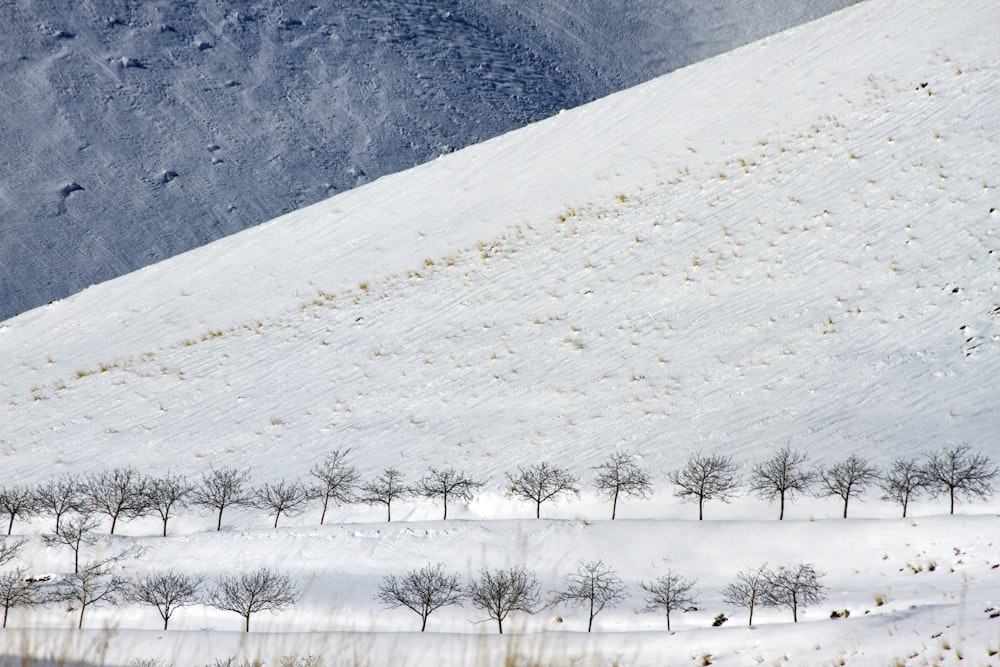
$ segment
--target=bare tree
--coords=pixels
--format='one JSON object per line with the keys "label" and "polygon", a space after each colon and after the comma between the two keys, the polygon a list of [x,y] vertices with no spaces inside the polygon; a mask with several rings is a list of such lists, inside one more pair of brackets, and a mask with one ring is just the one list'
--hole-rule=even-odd
{"label": "bare tree", "polygon": [[16,517],[27,517],[37,513],[34,492],[30,487],[18,485],[0,487],[0,512],[9,517],[7,535],[11,535],[14,521]]}
{"label": "bare tree", "polygon": [[146,493],[142,476],[132,466],[104,472],[98,475],[88,475],[83,486],[83,495],[86,502],[93,511],[107,515],[111,520],[110,534],[114,534],[118,518],[134,518],[143,514],[148,510],[146,503]]}
{"label": "bare tree", "polygon": [[793,451],[789,446],[784,446],[771,458],[754,466],[751,475],[751,489],[761,498],[767,500],[780,499],[779,520],[783,520],[786,500],[790,500],[795,494],[806,493],[814,480],[814,473],[805,467],[808,458],[806,454]]}
{"label": "bare tree", "polygon": [[355,467],[347,465],[345,459],[350,450],[336,450],[325,456],[323,461],[313,466],[309,474],[317,479],[317,484],[311,488],[313,496],[322,500],[322,510],[320,524],[324,523],[330,499],[340,503],[348,503],[352,501],[354,488],[360,479],[360,475]]}
{"label": "bare tree", "polygon": [[288,576],[276,572],[268,568],[261,568],[250,572],[244,572],[235,576],[220,576],[215,581],[215,586],[210,594],[208,603],[219,609],[235,612],[243,617],[245,632],[249,632],[251,615],[265,610],[274,612],[280,611],[294,604],[298,599],[298,593]]}
{"label": "bare tree", "polygon": [[394,468],[388,468],[375,480],[361,484],[359,501],[368,505],[385,504],[387,511],[387,521],[391,523],[391,505],[394,500],[411,495],[412,491],[402,480],[402,474]]}
{"label": "bare tree", "polygon": [[50,512],[56,519],[55,532],[59,532],[61,519],[65,514],[79,509],[83,500],[81,496],[81,485],[77,479],[68,475],[50,480],[35,488],[35,504],[40,512]]}
{"label": "bare tree", "polygon": [[987,498],[993,493],[993,485],[1000,473],[989,456],[972,453],[968,445],[960,444],[927,455],[923,470],[925,483],[933,497],[947,493],[950,501],[950,514],[954,514],[956,498],[962,499]]}
{"label": "bare tree", "polygon": [[540,595],[537,577],[522,565],[493,570],[483,567],[477,579],[473,580],[469,589],[469,595],[473,605],[486,611],[490,618],[497,621],[499,634],[503,634],[502,623],[511,612],[520,611],[531,615],[539,604]]}
{"label": "bare tree", "polygon": [[483,483],[474,480],[468,476],[451,468],[441,469],[431,468],[428,472],[418,483],[416,490],[418,494],[428,498],[441,498],[443,503],[443,519],[447,520],[448,503],[449,497],[455,498],[469,502],[474,498],[475,491],[483,486]]}
{"label": "bare tree", "polygon": [[794,567],[779,567],[776,571],[770,572],[767,578],[764,600],[768,606],[779,606],[791,609],[793,616],[793,621],[797,623],[798,609],[816,604],[826,599],[825,588],[819,582],[819,576],[813,566],[808,564],[801,564]]}
{"label": "bare tree", "polygon": [[155,607],[163,620],[163,629],[167,631],[170,618],[178,608],[199,603],[199,590],[203,581],[202,577],[191,575],[173,570],[169,571],[147,574],[134,581],[130,584],[128,593],[131,600]]}
{"label": "bare tree", "polygon": [[412,570],[402,577],[391,575],[385,577],[379,586],[375,598],[389,608],[405,607],[418,614],[421,619],[421,632],[425,631],[427,619],[431,613],[445,606],[460,605],[465,595],[457,575],[445,572],[443,564],[425,566],[419,570]]}
{"label": "bare tree", "polygon": [[822,495],[837,495],[843,500],[843,518],[847,518],[849,501],[852,495],[859,496],[870,486],[878,482],[879,478],[879,470],[864,458],[856,454],[851,454],[846,460],[836,463],[830,467],[819,471],[820,491]]}
{"label": "bare tree", "polygon": [[923,491],[926,487],[926,481],[923,467],[914,459],[896,459],[880,480],[880,486],[883,492],[882,499],[899,503],[902,507],[902,518],[906,517],[909,502]]}
{"label": "bare tree", "polygon": [[728,503],[740,484],[739,467],[731,457],[719,455],[704,456],[700,454],[691,455],[683,469],[670,473],[669,479],[677,488],[673,494],[685,502],[698,502],[698,519],[703,520],[703,506],[706,501],[717,499]]}
{"label": "bare tree", "polygon": [[266,483],[255,490],[256,505],[262,509],[273,511],[275,516],[274,527],[277,527],[279,518],[283,513],[287,516],[295,516],[301,513],[312,497],[306,487],[298,481],[287,482],[283,479],[274,484]]}
{"label": "bare tree", "polygon": [[648,474],[636,465],[631,456],[623,452],[615,452],[595,468],[598,474],[594,481],[594,485],[598,493],[609,498],[612,503],[612,510],[611,519],[615,520],[617,504],[620,495],[639,498],[648,498],[651,494],[651,482]]}
{"label": "bare tree", "polygon": [[6,629],[8,616],[10,609],[21,606],[29,606],[39,602],[34,584],[26,579],[27,570],[19,567],[12,570],[7,570],[0,572],[0,603],[3,607],[3,616],[2,627]]}
{"label": "bare tree", "polygon": [[159,478],[147,478],[144,483],[147,507],[157,514],[162,519],[162,536],[167,537],[168,521],[174,510],[185,506],[195,489],[194,485],[185,478],[178,475],[169,474]]}
{"label": "bare tree", "polygon": [[679,574],[669,570],[665,575],[658,577],[655,581],[648,583],[643,582],[641,586],[646,592],[647,610],[665,610],[668,633],[671,629],[670,616],[672,611],[682,610],[694,606],[697,601],[697,597],[693,590],[696,580],[683,579]]}
{"label": "bare tree", "polygon": [[624,597],[625,586],[615,572],[600,560],[579,563],[576,572],[566,577],[566,588],[556,594],[555,603],[566,602],[571,604],[588,606],[588,633],[592,630],[593,619],[606,607],[614,608]]}
{"label": "bare tree", "polygon": [[96,542],[97,538],[93,531],[97,526],[97,520],[90,514],[82,514],[63,522],[57,533],[43,535],[43,540],[50,545],[60,544],[70,547],[74,554],[74,574],[79,574],[79,561],[80,551],[83,545],[90,545]]}
{"label": "bare tree", "polygon": [[18,557],[20,551],[29,540],[26,538],[13,539],[9,537],[0,537],[0,566],[5,565]]}
{"label": "bare tree", "polygon": [[230,467],[212,468],[210,472],[203,475],[202,479],[193,492],[192,499],[193,504],[217,510],[217,531],[221,530],[221,525],[223,513],[226,508],[232,506],[252,506],[253,496],[246,486],[250,473],[246,470],[240,470]]}
{"label": "bare tree", "polygon": [[736,580],[724,587],[721,593],[721,598],[725,603],[749,609],[748,626],[752,626],[753,614],[756,606],[766,604],[767,599],[768,582],[771,575],[765,564],[757,568],[744,570],[738,573]]}
{"label": "bare tree", "polygon": [[540,508],[542,503],[565,493],[579,494],[578,480],[568,473],[565,469],[542,462],[542,463],[526,467],[519,467],[516,474],[506,473],[509,484],[508,494],[535,503],[536,511],[536,518],[540,518]]}
{"label": "bare tree", "polygon": [[53,597],[53,601],[68,602],[78,605],[80,611],[77,629],[82,628],[85,612],[88,607],[104,604],[114,605],[124,598],[127,588],[127,581],[113,574],[104,563],[88,563],[76,573],[67,576],[60,581]]}

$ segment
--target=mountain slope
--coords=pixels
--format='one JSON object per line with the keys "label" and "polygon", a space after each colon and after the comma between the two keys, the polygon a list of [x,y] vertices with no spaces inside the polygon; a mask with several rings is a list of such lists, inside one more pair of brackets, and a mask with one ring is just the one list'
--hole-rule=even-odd
{"label": "mountain slope", "polygon": [[128,3],[106,0],[67,4],[39,0],[0,5],[0,143],[6,147],[0,165],[0,320],[330,196],[338,192],[542,118],[850,4],[852,0],[799,0],[779,3],[631,2],[366,2],[288,2]]}
{"label": "mountain slope", "polygon": [[[443,523],[437,502],[407,498],[386,525],[384,507],[340,506],[321,528],[314,509],[275,528],[263,509],[234,510],[219,534],[211,518],[188,509],[164,540],[152,519],[132,521],[91,550],[127,575],[174,566],[211,576],[265,563],[293,573],[305,593],[293,613],[261,618],[259,633],[242,640],[234,616],[203,606],[187,609],[155,654],[165,659],[314,650],[359,651],[376,663],[469,664],[470,653],[490,665],[507,651],[551,652],[584,664],[662,664],[710,655],[712,664],[987,664],[996,655],[996,499],[959,505],[960,517],[947,517],[943,499],[921,498],[906,521],[873,490],[842,521],[836,498],[798,498],[781,523],[772,504],[744,494],[728,505],[709,503],[704,523],[674,497],[666,476],[695,452],[730,454],[745,471],[786,443],[825,466],[858,452],[880,466],[959,443],[996,458],[1000,328],[996,166],[1000,160],[993,118],[1000,92],[995,36],[1000,20],[991,5],[875,0],[369,185],[6,321],[0,330],[7,371],[0,380],[6,470],[23,484],[130,463],[149,473],[175,472],[195,479],[215,466],[247,467],[256,483],[300,478],[331,449],[346,448],[366,480],[392,466],[413,482],[431,466],[454,465],[489,483],[473,502],[452,508]],[[433,616],[432,641],[422,641],[406,611],[383,612],[371,597],[381,577],[438,560],[467,578],[485,564],[529,563],[548,591],[557,590],[578,559],[603,558],[630,586],[621,606],[602,615],[592,639],[578,610],[559,604],[521,620],[508,642],[489,639],[469,605]],[[828,586],[829,600],[808,610],[794,627],[783,610],[765,610],[751,632],[737,619],[721,629],[709,627],[716,613],[745,618],[720,602],[720,591],[740,569],[815,562]],[[583,481],[582,497],[544,505],[541,522],[526,504],[505,496],[505,473],[538,460],[562,465]],[[594,467],[612,451],[628,452],[653,475],[655,495],[622,503],[615,522],[590,485]],[[667,634],[660,615],[646,612],[640,584],[671,569],[698,579],[703,602]],[[151,639],[149,610],[130,608],[92,616],[117,628],[110,664],[123,664]],[[64,574],[67,554],[41,545],[48,517],[18,524],[38,573]],[[17,622],[41,648],[64,642],[62,610],[50,607],[21,615]]]}

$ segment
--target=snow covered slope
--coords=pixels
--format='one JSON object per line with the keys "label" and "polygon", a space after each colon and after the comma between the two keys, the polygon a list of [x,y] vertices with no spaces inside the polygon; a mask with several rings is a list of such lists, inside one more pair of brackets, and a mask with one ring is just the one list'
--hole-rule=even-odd
{"label": "snow covered slope", "polygon": [[80,3],[36,0],[0,4],[0,320],[322,199],[338,192],[575,106],[848,5],[856,0],[807,0],[756,2],[557,0],[459,0],[370,2],[232,1],[199,2],[94,0]]}
{"label": "snow covered slope", "polygon": [[[267,563],[297,576],[306,594],[292,613],[260,619],[259,634],[242,641],[234,617],[203,606],[184,610],[172,632],[153,634],[149,610],[94,611],[91,627],[116,626],[108,662],[123,662],[155,642],[157,656],[185,663],[203,655],[350,648],[381,664],[486,664],[506,650],[549,651],[580,664],[688,664],[710,653],[712,664],[990,664],[1000,646],[1000,626],[990,615],[1000,596],[997,500],[960,506],[964,516],[946,517],[942,500],[924,499],[901,521],[896,507],[870,496],[843,522],[835,499],[804,499],[778,524],[774,508],[754,498],[709,507],[705,523],[673,498],[665,476],[694,452],[729,454],[746,468],[787,443],[824,465],[861,452],[878,464],[962,442],[997,458],[1000,315],[996,109],[1000,95],[999,15],[992,4],[872,1],[341,195],[0,324],[2,447],[7,474],[23,484],[123,464],[197,477],[216,465],[246,466],[256,482],[301,477],[328,451],[345,446],[367,479],[391,465],[414,481],[431,465],[454,465],[490,482],[479,498],[442,523],[432,501],[402,501],[388,527],[379,508],[348,505],[324,528],[313,511],[272,529],[263,510],[234,511],[227,532],[214,533],[212,519],[190,511],[177,520],[175,537],[155,539],[156,521],[134,521],[93,549],[127,574],[179,565],[208,575]],[[415,634],[407,612],[381,612],[371,597],[380,577],[438,560],[464,575],[486,563],[529,562],[549,591],[579,559],[605,558],[631,587],[622,606],[599,617],[598,637],[584,638],[578,611],[559,606],[525,619],[507,644],[487,637],[474,609],[450,609],[433,618],[434,644]],[[655,475],[655,497],[623,504],[615,523],[594,493],[547,507],[540,522],[524,504],[504,496],[504,473],[531,461],[558,462],[589,484],[595,466],[614,448],[631,453]],[[793,627],[780,611],[765,612],[753,632],[717,596],[738,570],[766,563],[814,563],[824,574],[831,598]],[[699,580],[704,603],[667,634],[658,615],[644,612],[640,585],[670,567]],[[12,620],[43,652],[66,641],[63,611],[47,607]],[[19,524],[38,572],[64,573],[67,554],[41,546],[47,518]],[[707,627],[720,611],[735,619],[721,629]],[[844,609],[850,619],[829,621],[830,611]]]}

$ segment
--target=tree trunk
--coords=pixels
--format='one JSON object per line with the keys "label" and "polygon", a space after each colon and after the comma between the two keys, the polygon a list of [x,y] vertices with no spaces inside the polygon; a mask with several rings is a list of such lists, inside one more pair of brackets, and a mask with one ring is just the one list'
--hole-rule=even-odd
{"label": "tree trunk", "polygon": [[668,632],[672,631],[671,630],[670,617],[669,609],[666,614],[667,626]]}
{"label": "tree trunk", "polygon": [[273,527],[276,528],[277,528],[278,522],[280,515],[280,511],[276,513],[276,515]]}
{"label": "tree trunk", "polygon": [[592,624],[594,616],[593,606],[595,602],[591,596],[590,603],[589,614],[588,629],[588,633],[590,633],[592,628]]}
{"label": "tree trunk", "polygon": [[250,625],[250,615],[249,613],[245,615],[245,632],[249,633]]}
{"label": "tree trunk", "polygon": [[162,536],[165,537],[167,536],[167,523],[168,519],[164,517],[163,522],[163,527]]}
{"label": "tree trunk", "polygon": [[117,520],[118,516],[117,514],[112,514],[114,515],[111,515],[112,520],[111,524],[110,533],[112,535],[114,535]]}
{"label": "tree trunk", "polygon": [[221,529],[221,519],[222,521],[223,508],[219,508],[219,511],[217,521],[217,532],[222,530]]}
{"label": "tree trunk", "polygon": [[503,634],[502,625],[502,620],[498,618],[497,620],[498,622],[498,626],[499,634],[501,635]]}
{"label": "tree trunk", "polygon": [[949,490],[950,500],[950,514],[953,515],[955,506],[955,488],[951,487]]}
{"label": "tree trunk", "polygon": [[537,501],[536,502],[536,519],[540,518],[540,511],[541,501],[539,500]]}
{"label": "tree trunk", "polygon": [[785,503],[785,495],[783,490],[780,495],[780,505],[779,520],[783,520],[784,511]]}
{"label": "tree trunk", "polygon": [[391,522],[391,502],[386,502],[387,508],[387,522]]}
{"label": "tree trunk", "polygon": [[611,518],[613,521],[616,517],[616,509],[617,501],[619,493],[619,488],[616,484],[613,500],[612,514]]}
{"label": "tree trunk", "polygon": [[77,629],[82,629],[82,626],[86,605],[81,605],[80,615],[79,617]]}
{"label": "tree trunk", "polygon": [[11,535],[15,516],[16,515],[12,512],[10,516],[10,520],[8,525],[8,529],[7,536]]}
{"label": "tree trunk", "polygon": [[752,621],[754,609],[754,601],[751,601],[751,603],[749,606],[749,616],[748,627],[752,627]]}
{"label": "tree trunk", "polygon": [[845,496],[844,501],[843,514],[842,518],[846,519],[848,515],[848,506],[849,498]]}
{"label": "tree trunk", "polygon": [[329,496],[324,496],[324,500],[322,508],[321,516],[320,525],[324,525],[325,516],[327,509],[328,504]]}
{"label": "tree trunk", "polygon": [[429,614],[422,614],[421,617],[422,619],[421,632],[425,631],[428,615]]}
{"label": "tree trunk", "polygon": [[447,520],[447,494],[446,492],[443,496],[443,520]]}
{"label": "tree trunk", "polygon": [[703,520],[703,506],[704,498],[700,496],[699,497],[699,502],[698,506],[699,510],[699,521]]}

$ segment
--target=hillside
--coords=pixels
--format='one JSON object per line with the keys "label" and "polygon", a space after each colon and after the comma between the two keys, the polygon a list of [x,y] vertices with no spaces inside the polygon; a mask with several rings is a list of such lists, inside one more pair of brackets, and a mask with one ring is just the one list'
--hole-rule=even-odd
{"label": "hillside", "polygon": [[[261,617],[247,638],[233,615],[203,606],[183,610],[165,634],[148,608],[94,609],[83,633],[65,634],[71,616],[56,607],[15,612],[10,623],[44,656],[73,639],[89,657],[105,623],[116,629],[103,661],[115,665],[141,654],[181,664],[212,655],[269,656],[308,651],[362,656],[373,664],[490,664],[509,652],[575,664],[696,664],[708,653],[713,664],[989,664],[1000,648],[997,499],[960,504],[955,518],[942,498],[921,498],[906,521],[873,490],[842,520],[837,498],[797,498],[781,523],[774,505],[744,493],[729,504],[710,503],[704,523],[674,497],[666,476],[695,452],[726,454],[748,470],[786,443],[826,466],[857,452],[879,466],[961,443],[997,458],[1000,314],[996,168],[1000,161],[993,114],[1000,92],[995,38],[1000,16],[985,4],[936,5],[874,0],[344,194],[4,322],[0,333],[8,370],[0,380],[5,470],[20,483],[37,484],[56,475],[95,473],[117,465],[196,478],[222,465],[247,468],[256,484],[303,477],[327,452],[345,447],[366,480],[393,466],[413,482],[432,466],[454,465],[488,484],[442,522],[434,500],[402,499],[386,524],[384,507],[347,504],[319,527],[317,507],[272,529],[274,517],[259,509],[234,509],[220,533],[209,514],[187,509],[163,539],[153,518],[130,521],[90,550],[126,576],[173,566],[212,576],[266,564],[291,572],[305,593],[293,611]],[[381,577],[438,560],[467,577],[485,564],[528,563],[551,592],[580,558],[612,564],[629,587],[622,604],[600,616],[590,637],[577,609],[557,605],[518,620],[514,632],[499,639],[468,604],[433,615],[426,638],[406,611],[382,611],[372,597]],[[739,570],[763,564],[815,563],[828,587],[828,599],[793,624],[782,610],[764,610],[747,631],[743,613],[719,602],[719,592]],[[582,495],[545,505],[541,521],[527,504],[505,495],[505,473],[542,461],[560,464],[583,481]],[[648,500],[624,500],[616,522],[590,485],[594,468],[612,451],[626,452],[651,472],[656,493]],[[703,602],[667,633],[661,615],[645,611],[640,585],[670,568],[697,579]],[[67,552],[42,545],[49,517],[16,523],[34,572],[66,576]],[[733,620],[720,629],[709,625],[723,611]]]}
{"label": "hillside", "polygon": [[853,0],[803,0],[757,3],[559,1],[335,2],[124,2],[110,0],[70,3],[37,0],[0,4],[0,171],[0,320],[323,199],[334,194],[589,101],[851,4]]}

